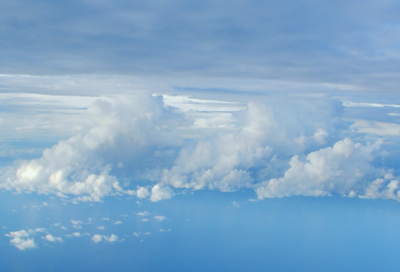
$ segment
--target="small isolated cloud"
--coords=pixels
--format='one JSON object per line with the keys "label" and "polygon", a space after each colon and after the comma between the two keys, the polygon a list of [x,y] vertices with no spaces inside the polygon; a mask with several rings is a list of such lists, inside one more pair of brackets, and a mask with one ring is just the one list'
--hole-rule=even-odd
{"label": "small isolated cloud", "polygon": [[172,230],[170,229],[166,230],[162,229],[158,230],[161,232],[170,232]]}
{"label": "small isolated cloud", "polygon": [[93,234],[92,241],[95,241],[93,242],[98,243],[102,241],[103,239],[108,242],[112,243],[116,241],[118,241],[118,236],[113,234],[112,234],[109,236],[102,235],[96,234],[94,236]]}
{"label": "small isolated cloud", "polygon": [[27,239],[23,239],[16,237],[9,242],[20,250],[24,250],[30,248],[35,248],[36,246],[36,245],[33,238]]}
{"label": "small isolated cloud", "polygon": [[33,231],[38,232],[44,232],[47,230],[44,228],[37,228]]}
{"label": "small isolated cloud", "polygon": [[64,225],[63,227],[60,223],[55,223],[51,225],[53,226],[60,227],[60,229],[64,230],[68,230],[67,229]]}
{"label": "small isolated cloud", "polygon": [[82,225],[81,227],[82,221],[79,221],[71,220],[72,225],[73,223],[73,228],[78,229],[82,229]]}
{"label": "small isolated cloud", "polygon": [[140,221],[146,222],[149,220],[146,218],[145,218]]}
{"label": "small isolated cloud", "polygon": [[76,237],[80,237],[81,236],[80,232],[75,232],[71,234],[73,235],[72,236]]}
{"label": "small isolated cloud", "polygon": [[150,235],[152,233],[150,232],[134,232],[133,235],[134,236],[138,237]]}
{"label": "small isolated cloud", "polygon": [[150,213],[146,211],[142,211],[144,212],[140,212],[136,213],[136,215],[141,216],[148,216]]}
{"label": "small isolated cloud", "polygon": [[96,243],[98,243],[102,241],[103,236],[98,234],[95,234],[91,239]]}
{"label": "small isolated cloud", "polygon": [[103,217],[101,220],[106,221],[108,221],[110,219],[108,218]]}
{"label": "small isolated cloud", "polygon": [[157,216],[154,216],[154,219],[158,221],[162,221],[168,219],[164,216],[159,216],[161,215]]}
{"label": "small isolated cloud", "polygon": [[99,227],[95,227],[100,230],[104,230],[106,228],[103,226],[97,226]]}
{"label": "small isolated cloud", "polygon": [[123,223],[121,221],[117,221],[116,223],[115,221],[115,225],[118,225]]}
{"label": "small isolated cloud", "polygon": [[63,239],[60,237],[56,237],[51,234],[47,234],[45,237],[41,237],[44,239],[50,242],[63,242]]}
{"label": "small isolated cloud", "polygon": [[241,206],[238,202],[234,201],[233,200],[232,205],[237,208],[241,207]]}

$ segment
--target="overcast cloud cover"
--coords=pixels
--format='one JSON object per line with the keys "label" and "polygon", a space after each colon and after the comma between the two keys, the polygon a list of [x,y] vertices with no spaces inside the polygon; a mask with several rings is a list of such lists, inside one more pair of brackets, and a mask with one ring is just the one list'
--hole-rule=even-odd
{"label": "overcast cloud cover", "polygon": [[[322,208],[331,198],[343,203],[374,203],[372,199],[384,200],[395,208],[400,198],[399,176],[400,140],[400,98],[398,94],[400,66],[400,4],[395,1],[221,1],[118,1],[98,0],[46,1],[15,0],[0,2],[0,188],[4,198],[2,206],[7,216],[14,213],[20,216],[3,223],[5,242],[22,251],[47,247],[61,247],[82,241],[97,247],[159,241],[163,245],[171,245],[163,237],[172,237],[175,228],[194,233],[202,226],[211,231],[213,224],[207,214],[210,205],[214,220],[231,227],[217,212],[229,197],[229,210],[250,209],[239,222],[256,222],[253,212],[260,208],[248,205],[268,205],[272,199],[288,199],[275,212],[283,211],[301,196],[312,204],[312,197],[319,197]],[[196,209],[202,224],[189,226],[188,207]],[[284,237],[296,232],[295,226],[289,231],[284,223],[278,233]],[[313,248],[310,254],[315,257],[319,249]],[[302,204],[308,212],[313,205]],[[201,247],[200,239],[193,244]],[[26,216],[28,210],[36,216]],[[16,200],[25,197],[21,204]]]}

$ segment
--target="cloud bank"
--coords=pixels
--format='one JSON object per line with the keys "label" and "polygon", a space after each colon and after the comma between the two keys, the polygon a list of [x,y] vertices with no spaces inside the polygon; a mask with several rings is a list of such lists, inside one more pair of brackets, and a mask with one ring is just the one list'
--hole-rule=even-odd
{"label": "cloud bank", "polygon": [[[275,197],[304,196],[327,196],[336,194],[352,197],[356,196],[370,198],[397,198],[397,182],[390,169],[378,164],[384,153],[384,139],[376,138],[372,141],[368,137],[382,134],[360,128],[364,121],[350,122],[341,117],[344,107],[341,101],[325,97],[291,97],[273,96],[256,100],[250,99],[246,105],[228,110],[225,114],[222,125],[198,127],[196,123],[200,116],[206,123],[221,112],[203,105],[201,111],[190,110],[183,100],[140,94],[97,99],[87,110],[86,115],[90,117],[94,124],[87,132],[72,137],[44,150],[41,158],[15,162],[15,166],[7,168],[0,184],[1,188],[23,192],[35,192],[41,194],[55,194],[61,198],[75,201],[101,201],[105,196],[121,195],[134,196],[155,202],[171,198],[181,190],[199,190],[204,189],[231,192],[243,189],[254,190],[259,199]],[[174,101],[174,107],[168,105],[168,101]],[[198,107],[196,100],[190,100]],[[208,101],[198,101],[204,105]]]}

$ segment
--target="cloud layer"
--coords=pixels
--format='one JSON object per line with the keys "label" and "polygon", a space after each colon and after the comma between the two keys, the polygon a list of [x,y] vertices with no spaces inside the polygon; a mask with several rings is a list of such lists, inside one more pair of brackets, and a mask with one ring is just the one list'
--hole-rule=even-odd
{"label": "cloud layer", "polygon": [[[1,187],[9,190],[54,194],[73,201],[101,201],[105,196],[128,195],[149,199],[154,202],[171,198],[181,190],[195,190],[206,189],[230,192],[245,189],[255,190],[259,199],[302,195],[309,196],[323,196],[335,194],[375,198],[397,198],[397,182],[391,173],[394,169],[387,169],[375,163],[382,157],[384,143],[382,139],[369,140],[361,135],[368,135],[369,131],[364,129],[355,130],[356,126],[364,121],[352,124],[342,118],[343,106],[339,100],[321,97],[287,97],[275,96],[249,101],[245,107],[233,108],[226,113],[225,125],[198,127],[195,122],[200,118],[184,105],[184,99],[179,103],[170,97],[163,101],[162,97],[143,94],[98,99],[88,108],[86,113],[95,125],[84,134],[74,136],[44,150],[41,158],[15,162],[16,167],[9,167],[2,177]],[[213,108],[207,109],[207,101],[199,101],[202,105],[203,119],[207,122],[220,113]],[[389,184],[382,177],[391,174],[392,178]],[[176,107],[168,106],[168,101],[174,101]],[[372,130],[371,135],[381,135]],[[220,106],[227,102],[219,101]],[[387,186],[387,193],[382,186]]]}

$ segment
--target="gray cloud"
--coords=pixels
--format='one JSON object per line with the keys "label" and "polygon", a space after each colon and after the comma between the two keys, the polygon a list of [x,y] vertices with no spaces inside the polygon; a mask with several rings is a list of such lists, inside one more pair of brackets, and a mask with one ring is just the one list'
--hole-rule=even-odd
{"label": "gray cloud", "polygon": [[398,25],[399,4],[394,1],[343,1],[339,2],[325,1],[200,1],[196,2],[176,1],[148,1],[144,2],[118,1],[70,1],[66,3],[46,1],[17,0],[1,3],[0,26],[2,73],[59,74],[84,73],[154,75],[184,75],[281,79],[285,81],[337,83],[354,85],[364,89],[392,91],[398,84],[397,75],[399,70]]}

